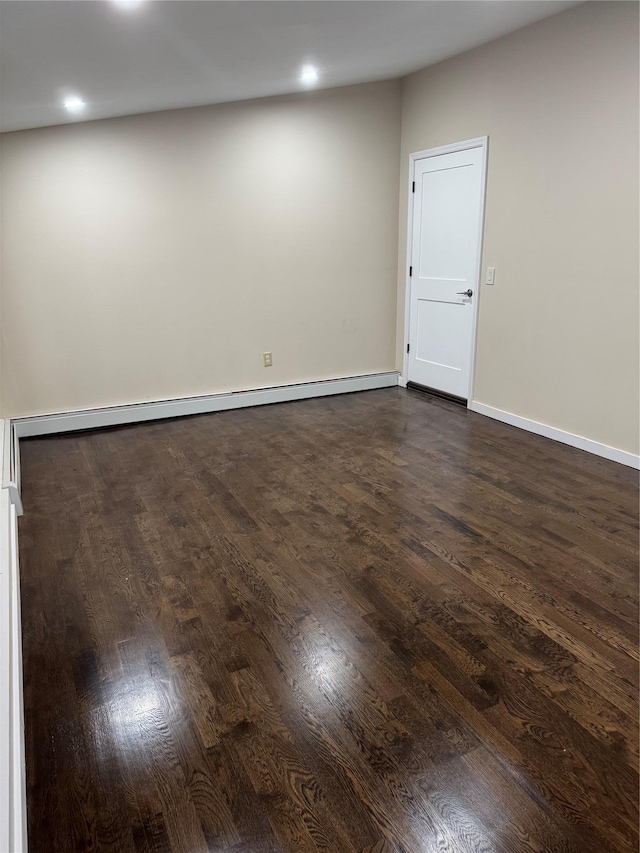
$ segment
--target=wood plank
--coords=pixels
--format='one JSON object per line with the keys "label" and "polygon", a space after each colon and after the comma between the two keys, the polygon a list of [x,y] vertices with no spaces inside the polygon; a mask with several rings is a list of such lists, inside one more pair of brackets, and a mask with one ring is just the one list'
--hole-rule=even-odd
{"label": "wood plank", "polygon": [[232,853],[411,853],[424,849],[504,853],[628,853],[638,845],[638,681],[638,475],[629,469],[490,420],[437,398],[401,389],[383,390],[21,442],[24,514],[20,521],[29,828],[31,853],[216,850]]}

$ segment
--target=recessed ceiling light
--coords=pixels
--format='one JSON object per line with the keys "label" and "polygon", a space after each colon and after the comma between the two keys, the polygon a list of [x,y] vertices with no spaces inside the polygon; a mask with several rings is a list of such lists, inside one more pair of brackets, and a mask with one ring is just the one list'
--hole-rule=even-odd
{"label": "recessed ceiling light", "polygon": [[318,81],[319,77],[317,69],[314,66],[308,65],[303,67],[300,78],[300,81],[306,85],[312,85]]}
{"label": "recessed ceiling light", "polygon": [[125,10],[133,10],[138,8],[144,4],[144,0],[113,0],[114,4],[119,7]]}
{"label": "recessed ceiling light", "polygon": [[76,113],[82,111],[86,105],[86,104],[81,98],[76,96],[72,96],[64,100],[63,105],[69,112]]}

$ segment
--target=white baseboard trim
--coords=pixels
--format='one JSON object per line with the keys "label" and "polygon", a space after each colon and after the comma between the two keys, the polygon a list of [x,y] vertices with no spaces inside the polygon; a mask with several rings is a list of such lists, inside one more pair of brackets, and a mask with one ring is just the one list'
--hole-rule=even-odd
{"label": "white baseboard trim", "polygon": [[599,442],[552,427],[472,400],[468,406],[470,410],[516,427],[571,446],[636,469],[640,469],[640,457],[629,452],[603,444]]}
{"label": "white baseboard trim", "polygon": [[400,373],[398,376],[398,383],[397,381],[398,386],[405,388],[407,387],[407,381]]}
{"label": "white baseboard trim", "polygon": [[40,436],[65,432],[116,426],[151,420],[222,411],[246,407],[307,399],[311,398],[398,386],[398,371],[389,372],[273,387],[251,391],[234,392],[94,409],[13,419],[12,423],[19,438]]}

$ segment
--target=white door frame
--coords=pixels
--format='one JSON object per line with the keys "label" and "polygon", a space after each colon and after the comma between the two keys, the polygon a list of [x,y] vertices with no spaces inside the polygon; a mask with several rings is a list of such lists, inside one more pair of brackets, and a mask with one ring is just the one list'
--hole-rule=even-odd
{"label": "white door frame", "polygon": [[414,196],[412,189],[416,160],[477,148],[482,149],[480,207],[478,242],[479,248],[474,290],[475,299],[473,305],[471,350],[469,370],[469,385],[467,399],[467,407],[471,407],[475,378],[475,365],[478,312],[481,287],[481,279],[487,167],[489,137],[486,136],[412,153],[409,156],[407,253],[405,267],[405,321],[403,351],[403,377],[405,386],[408,378],[408,366],[409,359],[407,351],[409,340],[411,297],[410,299],[411,281],[409,273],[412,257]]}

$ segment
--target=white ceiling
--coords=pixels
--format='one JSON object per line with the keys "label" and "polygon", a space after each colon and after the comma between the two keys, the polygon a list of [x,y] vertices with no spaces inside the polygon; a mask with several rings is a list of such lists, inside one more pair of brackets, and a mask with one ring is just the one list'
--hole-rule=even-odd
{"label": "white ceiling", "polygon": [[[321,0],[222,0],[147,0],[127,6],[110,0],[1,0],[0,5],[0,130],[4,131],[295,92],[303,88],[298,78],[302,64],[312,63],[319,68],[321,88],[402,76],[578,4],[564,0]],[[60,106],[63,98],[79,94],[88,103],[81,116],[73,117]]]}

